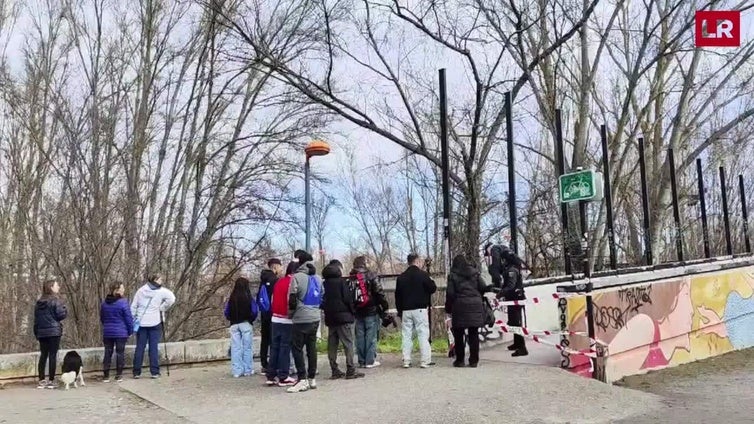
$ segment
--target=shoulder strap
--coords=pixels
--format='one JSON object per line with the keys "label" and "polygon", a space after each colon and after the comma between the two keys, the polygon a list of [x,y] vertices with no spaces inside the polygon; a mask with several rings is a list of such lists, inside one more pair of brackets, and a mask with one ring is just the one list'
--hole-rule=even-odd
{"label": "shoulder strap", "polygon": [[[153,295],[149,300],[142,313],[142,317],[151,304],[152,301],[154,297]],[[139,317],[138,310],[137,308],[137,318]]]}

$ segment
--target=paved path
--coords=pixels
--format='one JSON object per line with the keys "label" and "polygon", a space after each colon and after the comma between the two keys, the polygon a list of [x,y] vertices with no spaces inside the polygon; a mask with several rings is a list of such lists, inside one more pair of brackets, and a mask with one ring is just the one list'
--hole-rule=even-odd
{"label": "paved path", "polygon": [[[38,390],[28,386],[16,386],[0,391],[0,423],[43,423],[60,422],[65,415],[77,421],[96,423],[156,422],[165,423],[211,423],[234,422],[241,416],[252,420],[260,414],[278,413],[264,423],[316,422],[339,423],[425,423],[429,422],[456,423],[466,422],[485,423],[515,422],[520,423],[606,423],[640,414],[650,408],[661,408],[659,396],[604,384],[576,376],[554,367],[514,363],[503,345],[483,352],[480,369],[454,369],[446,358],[438,358],[438,366],[431,369],[400,369],[398,357],[385,355],[382,368],[367,371],[367,377],[361,380],[332,382],[322,378],[316,391],[289,395],[281,389],[264,387],[261,376],[233,380],[229,375],[227,365],[179,369],[161,380],[127,380],[120,384],[91,381],[86,388],[67,391]],[[322,377],[329,373],[329,368],[322,368]]]}
{"label": "paved path", "polygon": [[709,423],[717,422],[729,424],[754,422],[754,361],[754,349],[748,349],[693,363],[640,376],[627,377],[620,384],[662,396],[664,407],[660,409],[651,409],[636,417],[619,421],[626,424],[647,424],[660,422]]}

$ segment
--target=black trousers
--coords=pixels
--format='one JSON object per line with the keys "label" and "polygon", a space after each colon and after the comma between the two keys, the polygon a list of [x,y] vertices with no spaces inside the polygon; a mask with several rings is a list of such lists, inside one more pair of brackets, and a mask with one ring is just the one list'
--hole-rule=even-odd
{"label": "black trousers", "polygon": [[103,361],[103,375],[106,379],[109,377],[113,353],[115,350],[116,358],[116,376],[122,376],[125,365],[125,348],[128,338],[105,338],[103,339],[105,351]]}
{"label": "black trousers", "polygon": [[267,369],[269,362],[269,352],[271,344],[272,335],[271,328],[271,317],[262,316],[261,323],[261,331],[260,356],[260,360],[262,368]]}
{"label": "black trousers", "polygon": [[470,349],[469,362],[471,364],[477,364],[479,361],[479,351],[480,345],[478,329],[477,327],[471,327],[467,328],[452,328],[452,333],[454,338],[455,358],[455,362],[460,363],[464,363],[465,359],[465,351],[466,343],[464,340],[465,332],[468,331],[468,344]]}
{"label": "black trousers", "polygon": [[[317,331],[319,326],[319,322],[312,322],[314,323],[293,324],[292,347],[292,351],[297,372],[297,376],[299,380],[312,379],[316,378],[317,362],[317,348],[316,344],[317,338]],[[304,355],[303,351],[306,347],[307,358],[305,363]]]}
{"label": "black trousers", "polygon": [[38,375],[40,381],[45,379],[45,366],[48,365],[48,380],[53,381],[56,374],[56,368],[58,349],[59,351],[61,337],[48,337],[39,339],[40,351],[40,356],[38,366]]}
{"label": "black trousers", "polygon": [[[507,309],[508,316],[508,320],[507,324],[510,326],[522,327],[522,318],[523,306],[508,306]],[[526,349],[524,336],[515,333],[513,337],[514,341],[513,346],[519,349]]]}

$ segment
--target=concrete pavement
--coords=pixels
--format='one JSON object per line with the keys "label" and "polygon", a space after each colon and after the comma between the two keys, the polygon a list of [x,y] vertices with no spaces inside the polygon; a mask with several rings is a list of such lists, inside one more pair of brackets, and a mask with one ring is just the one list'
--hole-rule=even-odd
{"label": "concrete pavement", "polygon": [[287,394],[284,389],[264,387],[261,376],[237,379],[230,377],[227,364],[173,370],[170,376],[157,381],[128,379],[120,384],[91,381],[87,387],[79,390],[38,390],[29,386],[12,386],[0,392],[0,423],[49,423],[70,419],[113,423],[130,422],[191,423],[213,423],[236,422],[240,416],[253,421],[265,415],[265,423],[316,422],[343,423],[429,423],[493,422],[558,423],[567,422],[600,423],[628,418],[662,406],[659,396],[604,384],[577,376],[554,367],[515,363],[503,346],[482,351],[482,361],[478,369],[453,369],[448,358],[436,358],[438,365],[430,369],[401,369],[398,356],[382,356],[383,367],[367,371],[367,378],[353,381],[328,381],[329,370],[324,359],[320,357],[321,375],[318,390],[297,394]]}

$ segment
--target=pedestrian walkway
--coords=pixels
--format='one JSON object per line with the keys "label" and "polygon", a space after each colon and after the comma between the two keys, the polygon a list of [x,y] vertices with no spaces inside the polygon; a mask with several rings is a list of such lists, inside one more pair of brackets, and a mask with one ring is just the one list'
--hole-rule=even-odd
{"label": "pedestrian walkway", "polygon": [[[367,371],[367,378],[350,381],[329,381],[325,357],[320,357],[319,389],[299,394],[287,394],[283,389],[265,387],[261,376],[233,379],[226,364],[173,370],[171,376],[158,380],[127,380],[120,384],[106,384],[90,379],[86,388],[75,390],[43,391],[27,386],[16,386],[0,391],[0,423],[47,423],[71,419],[88,422],[129,423],[136,422],[185,423],[211,423],[232,422],[243,416],[266,424],[299,422],[358,423],[432,423],[436,422],[515,423],[609,422],[629,417],[661,406],[660,398],[654,395],[612,386],[574,375],[556,367],[518,363],[526,358],[511,358],[509,352],[502,346],[484,350],[479,368],[455,369],[447,358],[436,358],[438,366],[428,369],[401,369],[398,356],[382,356],[383,367]],[[549,355],[533,346],[529,361],[545,361]]]}

